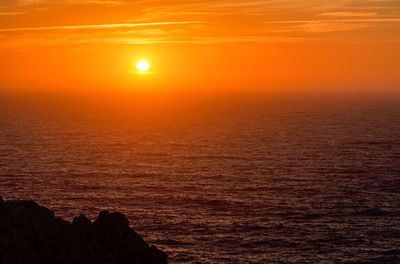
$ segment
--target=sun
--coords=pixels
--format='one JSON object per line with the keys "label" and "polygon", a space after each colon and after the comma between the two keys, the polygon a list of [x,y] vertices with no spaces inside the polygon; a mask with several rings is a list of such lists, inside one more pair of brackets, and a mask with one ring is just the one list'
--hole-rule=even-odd
{"label": "sun", "polygon": [[147,60],[143,59],[138,61],[137,60],[136,67],[136,68],[139,72],[144,73],[149,71],[150,69],[150,64]]}

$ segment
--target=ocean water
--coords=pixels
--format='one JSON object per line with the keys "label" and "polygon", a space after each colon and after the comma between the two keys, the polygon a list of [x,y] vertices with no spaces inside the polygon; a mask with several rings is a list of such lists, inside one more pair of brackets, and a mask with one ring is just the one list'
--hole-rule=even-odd
{"label": "ocean water", "polygon": [[133,228],[149,242],[166,251],[171,263],[400,263],[400,99],[376,99],[360,100],[354,98],[343,100],[257,100],[252,104],[227,104],[226,108],[223,101],[197,108],[163,107],[150,110],[148,106],[116,109],[81,107],[77,104],[70,107],[16,104],[3,100],[0,106],[0,194],[6,199],[33,199],[55,211],[58,216],[68,219],[82,213],[93,219],[100,210],[120,211],[127,215]]}

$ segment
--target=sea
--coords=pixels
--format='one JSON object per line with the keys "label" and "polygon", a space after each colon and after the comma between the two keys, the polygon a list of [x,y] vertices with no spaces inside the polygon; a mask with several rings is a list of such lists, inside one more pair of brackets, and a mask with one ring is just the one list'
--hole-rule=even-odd
{"label": "sea", "polygon": [[131,227],[147,241],[168,253],[169,263],[400,263],[400,98],[367,96],[277,97],[265,95],[246,99],[221,97],[191,104],[191,99],[180,98],[164,102],[151,103],[150,98],[143,105],[125,98],[122,104],[108,104],[46,99],[0,100],[0,195],[5,199],[32,199],[54,211],[57,216],[69,220],[82,213],[94,220],[101,210],[120,211],[129,218]]}

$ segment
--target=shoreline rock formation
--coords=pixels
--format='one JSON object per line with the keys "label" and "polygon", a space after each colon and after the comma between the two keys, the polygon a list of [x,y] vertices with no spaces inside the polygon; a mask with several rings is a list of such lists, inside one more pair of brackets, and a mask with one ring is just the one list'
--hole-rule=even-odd
{"label": "shoreline rock formation", "polygon": [[154,246],[149,246],[142,237],[129,227],[129,221],[122,213],[102,211],[96,220],[92,222],[83,215],[77,217],[70,223],[62,219],[55,217],[52,211],[32,201],[3,201],[0,196],[0,263],[5,264],[82,264],[168,264],[166,254]]}

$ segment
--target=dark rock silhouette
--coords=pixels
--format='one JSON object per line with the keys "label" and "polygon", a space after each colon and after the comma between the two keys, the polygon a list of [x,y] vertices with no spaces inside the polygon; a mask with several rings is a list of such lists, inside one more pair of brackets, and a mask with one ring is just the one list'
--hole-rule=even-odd
{"label": "dark rock silhouette", "polygon": [[0,263],[5,264],[88,264],[162,264],[167,263],[167,255],[153,246],[149,246],[142,237],[130,228],[127,218],[122,213],[111,213],[107,211],[102,211],[94,222],[82,215],[77,217],[70,223],[54,216],[52,211],[39,205],[33,201],[4,201],[0,196]]}

